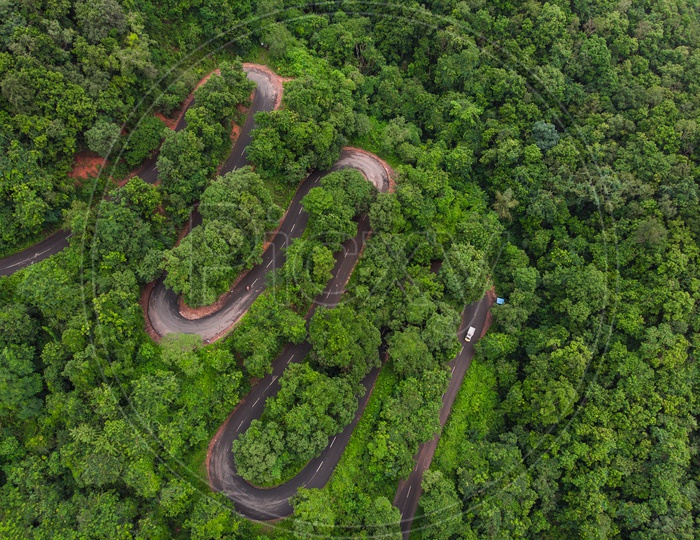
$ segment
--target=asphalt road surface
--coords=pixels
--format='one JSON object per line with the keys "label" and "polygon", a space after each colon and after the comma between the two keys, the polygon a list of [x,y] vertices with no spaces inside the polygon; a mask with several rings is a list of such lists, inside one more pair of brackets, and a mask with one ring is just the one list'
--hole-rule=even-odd
{"label": "asphalt road surface", "polygon": [[19,270],[44,259],[62,250],[68,246],[68,239],[72,233],[65,230],[60,230],[45,238],[45,239],[22,251],[2,259],[0,259],[0,276],[8,276]]}
{"label": "asphalt road surface", "polygon": [[[260,489],[252,486],[237,474],[231,448],[234,440],[248,428],[253,419],[259,418],[263,411],[266,399],[276,394],[279,389],[279,379],[289,364],[301,362],[312,348],[307,341],[300,344],[286,346],[273,364],[273,372],[258,382],[220,428],[210,446],[208,472],[211,486],[214,490],[223,492],[232,500],[237,511],[251,519],[268,520],[290,515],[293,511],[289,500],[300,487],[319,488],[324,486],[333,472],[366,405],[379,372],[378,368],[374,369],[361,381],[367,391],[359,400],[357,411],[352,422],[337,435],[329,439],[327,448],[317,457],[313,459],[290,481],[272,489]],[[358,222],[358,234],[344,243],[342,252],[337,255],[332,277],[325,289],[315,300],[308,318],[318,305],[332,307],[337,304],[359,256],[363,243],[369,232],[369,220],[365,217]]]}
{"label": "asphalt road surface", "polygon": [[[474,355],[474,343],[481,334],[492,302],[487,295],[478,301],[466,307],[463,313],[461,326],[458,332],[458,338],[463,346],[460,352],[449,364],[452,374],[448,387],[443,397],[443,403],[440,413],[440,429],[444,427],[457,394]],[[400,481],[393,503],[401,512],[401,527],[404,540],[408,540],[411,528],[422,491],[421,484],[423,473],[429,468],[440,437],[439,432],[434,438],[420,446],[415,458],[416,465],[407,479]],[[471,342],[467,344],[464,340],[467,331],[470,326],[474,326],[476,330]]]}

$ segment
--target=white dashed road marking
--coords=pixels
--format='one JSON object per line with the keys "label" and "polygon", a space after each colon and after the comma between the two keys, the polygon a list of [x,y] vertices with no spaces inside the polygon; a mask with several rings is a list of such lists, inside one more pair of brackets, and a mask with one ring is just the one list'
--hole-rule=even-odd
{"label": "white dashed road marking", "polygon": [[39,256],[49,251],[52,248],[48,248],[43,251],[34,254],[34,256],[27,259],[25,259],[17,263],[11,264],[13,265],[8,265],[7,268],[11,268],[15,266],[17,266],[26,262],[32,260],[36,259]]}

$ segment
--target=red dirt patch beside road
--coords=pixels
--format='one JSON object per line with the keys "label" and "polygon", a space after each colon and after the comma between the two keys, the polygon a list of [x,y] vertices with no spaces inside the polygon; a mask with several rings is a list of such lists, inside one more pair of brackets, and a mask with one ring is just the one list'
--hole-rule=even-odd
{"label": "red dirt patch beside road", "polygon": [[178,116],[179,117],[174,119],[172,118],[168,118],[161,113],[157,111],[154,115],[154,116],[162,121],[170,130],[174,130],[177,124],[178,120],[178,119],[181,114],[179,111]]}
{"label": "red dirt patch beside road", "polygon": [[84,151],[75,155],[72,169],[68,175],[71,178],[83,180],[99,176],[100,169],[108,162],[106,160],[95,153],[88,151]]}
{"label": "red dirt patch beside road", "polygon": [[156,283],[156,281],[152,281],[145,286],[141,293],[139,300],[139,304],[144,314],[145,328],[148,335],[156,342],[160,342],[161,337],[154,329],[148,316],[148,306],[151,294]]}

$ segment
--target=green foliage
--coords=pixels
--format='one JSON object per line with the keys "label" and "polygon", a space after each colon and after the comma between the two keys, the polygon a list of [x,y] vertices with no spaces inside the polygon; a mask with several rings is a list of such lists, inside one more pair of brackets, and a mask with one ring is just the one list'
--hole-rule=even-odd
{"label": "green foliage", "polygon": [[285,296],[299,312],[303,312],[314,298],[321,293],[332,276],[332,271],[336,263],[332,249],[316,240],[296,238],[286,250],[286,260],[284,266],[279,272],[281,283],[280,287],[284,290]]}
{"label": "green foliage", "polygon": [[[295,539],[307,538],[311,535],[321,535],[328,537],[337,535],[339,530],[344,530],[340,523],[333,504],[328,498],[328,493],[324,490],[301,488],[293,501],[295,516],[293,530]],[[402,538],[399,524],[401,517],[397,508],[393,507],[390,501],[384,497],[378,497],[371,501],[367,501],[366,510],[362,521],[352,528],[354,536],[364,538],[380,537],[396,540]]]}
{"label": "green foliage", "polygon": [[399,116],[389,122],[383,130],[380,142],[380,146],[383,153],[397,156],[405,163],[416,163],[420,152],[420,139],[421,131],[414,124],[406,122],[403,117]]}
{"label": "green foliage", "polygon": [[28,150],[17,140],[13,140],[8,143],[0,138],[0,198],[2,202],[0,214],[3,225],[0,235],[0,252],[5,251],[38,233],[46,223],[56,224],[59,218],[57,211],[66,203],[71,190],[66,179],[60,176],[54,177],[41,166],[41,152],[34,150]]}
{"label": "green foliage", "polygon": [[446,254],[446,258],[440,270],[440,276],[445,285],[446,292],[454,299],[459,302],[472,303],[482,296],[486,288],[487,271],[483,253],[479,251],[469,244],[454,244]]}
{"label": "green foliage", "polygon": [[532,131],[532,135],[538,148],[542,150],[549,150],[557,144],[560,138],[553,124],[539,121],[534,124]]}
{"label": "green foliage", "polygon": [[277,225],[282,213],[281,209],[272,203],[271,195],[256,173],[249,167],[244,167],[216,179],[211,183],[202,195],[199,206],[199,210],[206,221],[225,221],[242,230],[247,234],[253,236],[262,236],[266,230]]}
{"label": "green foliage", "polygon": [[356,224],[352,222],[353,209],[342,200],[337,200],[332,191],[327,190],[322,187],[312,188],[302,201],[304,208],[310,217],[310,224],[308,228],[313,238],[317,238],[322,241],[326,241],[335,247],[356,234]]}
{"label": "green foliage", "polygon": [[227,503],[224,494],[209,494],[201,496],[195,505],[193,511],[184,524],[189,531],[192,539],[201,540],[214,540],[222,538],[236,538],[241,531],[242,520],[226,507]]}
{"label": "green foliage", "polygon": [[213,181],[203,193],[200,206],[203,222],[191,230],[175,248],[165,252],[162,266],[167,272],[165,285],[184,297],[186,304],[193,306],[207,305],[215,302],[219,295],[229,289],[231,283],[242,270],[251,268],[260,260],[266,232],[277,225],[282,210],[272,203],[270,194],[256,173],[247,167],[229,173]]}
{"label": "green foliage", "polygon": [[127,137],[124,144],[124,159],[130,167],[135,167],[145,159],[151,155],[154,150],[158,148],[165,135],[165,130],[166,126],[162,120],[154,116],[146,116],[139,121],[136,127]]}
{"label": "green foliage", "polygon": [[272,362],[283,345],[288,342],[299,343],[306,337],[306,325],[304,319],[279,301],[274,293],[260,295],[251,306],[229,340],[230,347],[243,357],[243,365],[252,377],[261,377],[272,371]]}
{"label": "green foliage", "polygon": [[117,272],[132,268],[140,282],[147,282],[155,278],[157,274],[164,242],[163,233],[163,217],[157,214],[156,210],[160,205],[160,196],[156,189],[144,182],[138,177],[134,177],[124,186],[115,190],[109,199],[102,200],[95,209],[87,210],[75,204],[67,219],[76,236],[90,242],[91,269],[108,272]]}
{"label": "green foliage", "polygon": [[7,345],[0,352],[0,390],[2,397],[0,401],[0,416],[6,419],[10,417],[16,420],[25,420],[38,414],[41,406],[41,400],[37,395],[42,389],[42,383],[40,375],[36,373],[33,362],[33,349],[27,345]]}
{"label": "green foliage", "polygon": [[241,120],[238,115],[238,107],[242,104],[247,104],[251,93],[255,87],[253,82],[248,79],[239,62],[224,63],[220,69],[220,74],[213,74],[206,83],[195,91],[195,101],[198,107],[207,111],[216,121],[224,124],[234,118],[237,123]]}
{"label": "green foliage", "polygon": [[356,225],[352,220],[356,216],[367,212],[376,195],[377,191],[375,187],[365,179],[359,171],[351,169],[347,169],[331,173],[322,178],[321,187],[312,188],[302,200],[302,204],[309,215],[309,221],[307,228],[312,239],[322,241],[337,250],[342,242],[356,235],[357,230]]}
{"label": "green foliage", "polygon": [[168,334],[161,339],[162,353],[162,359],[168,365],[180,370],[187,376],[193,376],[200,372],[202,368],[197,351],[201,344],[201,339],[198,335],[192,334]]}
{"label": "green foliage", "polygon": [[[22,154],[38,153],[41,157],[38,175],[34,157],[14,162],[14,197],[3,194],[4,206],[12,212],[11,202],[25,209],[25,218],[19,212],[14,220],[3,219],[5,250],[20,246],[26,238],[59,223],[61,210],[67,207],[78,193],[72,189],[72,182],[66,175],[75,154],[86,146],[102,156],[118,154],[110,149],[120,134],[120,126],[132,119],[146,115],[161,84],[168,85],[157,78],[171,65],[167,43],[152,34],[160,31],[151,22],[150,10],[141,6],[124,6],[113,0],[102,0],[96,3],[69,2],[59,5],[32,7],[10,4],[2,8],[3,27],[0,38],[2,83],[0,87],[0,140]],[[145,124],[156,120],[158,127],[154,145],[152,136],[140,137],[138,128],[131,139],[135,153],[126,152],[128,164],[135,165],[156,147],[161,137],[162,123],[148,115]],[[6,156],[8,148],[2,147],[0,154]]]}
{"label": "green foliage", "polygon": [[311,169],[328,169],[338,159],[343,140],[331,124],[327,122],[317,123],[313,120],[303,121],[293,110],[286,109],[278,111],[256,113],[256,127],[252,135],[252,142],[248,149],[248,158],[264,178],[278,178],[290,184],[296,184],[302,180]]}
{"label": "green foliage", "polygon": [[424,371],[420,378],[407,378],[398,385],[394,396],[386,401],[383,405],[381,416],[374,439],[368,443],[369,471],[379,478],[394,481],[408,476],[414,465],[413,458],[420,444],[431,439],[439,429],[439,421],[438,414],[442,403],[441,398],[447,386],[449,376],[445,370]]}
{"label": "green foliage", "polygon": [[228,147],[231,117],[237,118],[236,110],[239,105],[248,106],[253,83],[245,77],[240,62],[236,62],[223,66],[221,75],[213,74],[204,86],[200,87],[195,94],[196,106],[188,110],[185,117],[188,125],[179,132],[167,131],[158,158],[157,166],[169,211],[174,213],[179,221],[184,221],[189,212],[189,206],[198,200],[209,179]]}
{"label": "green foliage", "polygon": [[424,519],[424,526],[428,528],[423,532],[422,537],[428,539],[440,539],[452,537],[459,533],[464,533],[464,526],[462,520],[462,505],[453,483],[444,477],[440,471],[427,470],[424,474],[421,485],[423,492],[420,501],[420,514]]}
{"label": "green foliage", "polygon": [[178,132],[170,131],[165,132],[165,139],[161,147],[157,165],[163,190],[167,195],[173,210],[181,214],[185,213],[189,205],[194,202],[205,185],[211,169],[206,167],[207,164],[204,157],[205,146],[203,141],[191,130],[182,130]]}
{"label": "green foliage", "polygon": [[374,500],[385,500],[392,497],[395,489],[394,482],[376,482],[374,477],[367,469],[367,445],[373,438],[379,420],[383,402],[391,396],[398,380],[389,365],[385,365],[380,372],[362,416],[355,428],[339,462],[328,483],[322,490],[329,492],[327,497],[334,501],[342,501],[342,504],[335,504],[336,518],[336,532],[342,535],[345,530],[354,535],[368,524],[370,532],[379,524],[388,525],[386,533],[391,531],[391,520],[380,521],[372,519],[373,513],[370,503]]}
{"label": "green foliage", "polygon": [[382,497],[376,497],[367,511],[364,518],[366,530],[369,537],[377,537],[398,540],[402,537],[400,525],[401,515],[398,508],[394,507],[389,499]]}
{"label": "green foliage", "polygon": [[370,221],[373,231],[380,233],[395,233],[399,232],[404,228],[405,224],[400,211],[400,205],[396,197],[393,193],[378,193],[376,202],[371,205],[370,212]]}
{"label": "green foliage", "polygon": [[366,374],[374,367],[379,366],[379,357],[378,348],[381,343],[380,333],[364,315],[358,313],[348,305],[342,305],[333,309],[318,308],[315,312],[309,326],[309,341],[313,347],[312,356],[317,365],[324,369],[328,374],[343,374],[353,385],[357,385]]}
{"label": "green foliage", "polygon": [[22,304],[11,304],[0,308],[0,346],[4,347],[12,344],[19,345],[23,343],[28,344],[32,343],[36,337],[37,327],[36,320],[31,317],[26,306]]}
{"label": "green foliage", "polygon": [[427,346],[421,337],[417,328],[410,327],[403,331],[394,333],[389,342],[389,355],[392,360],[394,369],[397,373],[405,377],[420,375],[423,372],[435,367],[434,359]]}
{"label": "green foliage", "polygon": [[537,498],[537,494],[532,488],[530,479],[523,464],[523,458],[514,437],[503,437],[501,442],[483,442],[475,443],[465,442],[461,451],[472,456],[468,463],[458,474],[459,493],[467,500],[471,500],[484,484],[491,483],[498,485],[498,490],[494,490],[495,496],[473,510],[472,529],[476,535],[486,534],[490,531],[497,531],[497,536],[501,538],[522,537],[530,527],[537,529],[539,524],[533,524],[530,515],[531,510]]}
{"label": "green foliage", "polygon": [[310,490],[302,488],[298,492],[294,500],[295,516],[294,528],[295,538],[307,538],[311,535],[323,537],[328,537],[333,533],[335,526],[335,513],[333,507],[327,499],[327,494],[321,490]]}
{"label": "green foliage", "polygon": [[[355,134],[360,127],[353,107],[354,93],[356,86],[353,80],[340,71],[329,68],[325,63],[308,57],[310,64],[301,75],[285,85],[284,102],[285,108],[277,111],[257,113],[256,118],[256,127],[252,134],[252,142],[248,149],[248,157],[262,177],[282,179],[290,184],[297,184],[312,169],[328,170],[337,159],[341,148],[349,137]],[[278,31],[274,29],[275,41],[287,41]]]}
{"label": "green foliage", "polygon": [[280,390],[274,397],[268,400],[262,419],[253,421],[248,430],[233,442],[233,451],[238,472],[249,481],[257,485],[269,485],[277,483],[288,474],[289,469],[296,471],[328,445],[328,437],[336,434],[351,420],[356,402],[351,385],[342,378],[331,378],[314,370],[306,363],[290,365],[280,379]]}
{"label": "green foliage", "polygon": [[87,143],[89,149],[95,152],[99,155],[106,158],[111,154],[116,154],[116,145],[119,139],[121,132],[120,126],[112,122],[107,122],[103,120],[95,123],[93,127],[86,131],[85,135]]}
{"label": "green foliage", "polygon": [[304,515],[303,519],[295,522],[295,533],[300,536],[314,531],[316,526],[327,527],[325,523],[314,520],[311,512],[319,510],[314,505],[324,505],[323,515],[333,519],[333,531],[323,530],[337,536],[366,536],[380,535],[387,538],[400,538],[400,533],[398,509],[392,506],[390,500],[395,489],[394,483],[375,483],[371,475],[367,472],[365,456],[367,442],[372,439],[374,430],[379,418],[382,402],[392,394],[397,379],[394,373],[386,365],[380,373],[374,387],[372,395],[328,484],[321,490],[300,490],[299,496],[292,501],[295,507],[295,516]]}
{"label": "green foliage", "polygon": [[[432,467],[440,471],[448,478],[453,478],[458,468],[462,466],[464,459],[462,448],[465,440],[474,439],[479,440],[502,428],[502,418],[497,409],[499,399],[493,367],[476,357],[472,361],[453,404],[448,420],[441,432],[437,448],[434,455]],[[484,337],[476,343],[483,343]]]}

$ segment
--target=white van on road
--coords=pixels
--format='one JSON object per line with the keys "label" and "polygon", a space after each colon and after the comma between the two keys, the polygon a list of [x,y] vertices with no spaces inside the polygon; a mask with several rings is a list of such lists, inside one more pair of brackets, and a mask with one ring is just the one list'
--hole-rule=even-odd
{"label": "white van on road", "polygon": [[465,338],[465,342],[470,342],[474,335],[476,329],[472,326],[470,326],[466,334]]}

